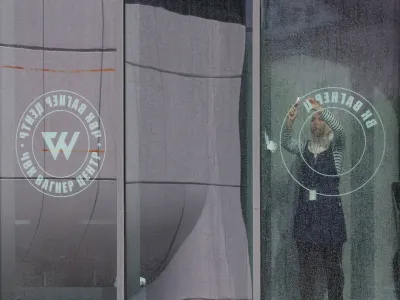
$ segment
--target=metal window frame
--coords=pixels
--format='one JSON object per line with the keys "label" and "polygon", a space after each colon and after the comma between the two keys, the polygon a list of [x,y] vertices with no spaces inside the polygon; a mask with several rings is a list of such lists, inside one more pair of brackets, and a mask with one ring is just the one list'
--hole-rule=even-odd
{"label": "metal window frame", "polygon": [[116,92],[115,99],[116,111],[118,114],[118,120],[121,120],[123,126],[117,126],[117,134],[116,141],[122,141],[122,143],[116,143],[117,169],[117,295],[116,300],[125,300],[125,63],[124,65],[125,57],[125,1],[120,1],[120,7],[118,7],[118,15],[116,18],[118,32],[122,33],[117,35],[117,70],[115,78],[116,84]]}
{"label": "metal window frame", "polygon": [[252,300],[261,300],[261,228],[260,224],[261,210],[261,197],[260,170],[261,162],[260,143],[261,133],[260,126],[261,118],[260,107],[261,103],[260,99],[261,91],[261,71],[260,67],[261,57],[260,53],[261,19],[261,0],[253,0],[253,7],[252,16],[253,14],[252,29],[252,192],[253,214],[252,222],[253,224],[253,230],[252,234],[253,238],[253,262],[252,260],[253,267]]}

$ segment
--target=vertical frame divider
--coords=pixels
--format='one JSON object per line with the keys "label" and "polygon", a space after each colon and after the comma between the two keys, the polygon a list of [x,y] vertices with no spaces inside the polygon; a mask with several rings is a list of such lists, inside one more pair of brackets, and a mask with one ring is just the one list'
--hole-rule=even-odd
{"label": "vertical frame divider", "polygon": [[[15,192],[16,190],[15,179],[8,180],[2,178],[0,181],[0,246],[0,300],[14,299],[16,290],[15,259],[16,240],[15,235]],[[0,114],[2,121],[7,120],[10,115],[15,117],[16,102],[12,101],[15,99],[15,88],[5,88],[8,87],[15,87],[16,78],[14,73],[9,73],[5,77],[3,72],[0,76],[0,87],[2,91],[2,97],[0,105]],[[9,158],[15,157],[15,153],[5,142],[0,145],[0,162],[2,166],[1,176],[5,176],[15,178],[17,172],[14,161]],[[0,1],[0,7],[1,25],[6,24],[16,24],[15,15],[15,8],[16,4],[12,1]],[[7,36],[11,38],[10,42],[15,44],[15,26],[0,26],[0,36],[4,37]],[[0,54],[0,62],[7,61],[12,64],[16,59],[15,51],[2,51]],[[0,130],[0,138],[6,137],[6,133],[11,129],[3,125],[6,122],[2,122]],[[8,126],[12,126],[12,130],[16,130],[18,120],[13,124],[8,122]],[[4,175],[3,170],[11,170]]]}
{"label": "vertical frame divider", "polygon": [[261,135],[260,130],[260,80],[261,76],[260,69],[260,36],[261,24],[260,20],[261,2],[260,0],[253,0],[253,11],[252,56],[252,153],[252,192],[253,214],[253,288],[253,300],[261,300],[261,247],[260,243],[261,239],[260,215],[261,211],[260,202],[261,197],[260,178],[260,139]]}
{"label": "vertical frame divider", "polygon": [[125,300],[125,248],[125,173],[125,42],[125,1],[120,1],[120,6],[117,7],[118,13],[116,20],[117,24],[117,31],[122,34],[117,34],[117,44],[118,42],[117,53],[116,88],[117,91],[115,107],[116,105],[116,113],[118,125],[117,138],[122,143],[117,143],[117,300]]}

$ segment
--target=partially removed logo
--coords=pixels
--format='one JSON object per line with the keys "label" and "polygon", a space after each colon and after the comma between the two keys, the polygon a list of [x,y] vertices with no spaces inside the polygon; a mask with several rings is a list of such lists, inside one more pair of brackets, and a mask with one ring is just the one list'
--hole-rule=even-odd
{"label": "partially removed logo", "polygon": [[31,185],[44,194],[56,197],[67,197],[72,196],[86,189],[94,180],[98,176],[104,161],[106,149],[106,139],[104,127],[100,117],[93,105],[81,95],[68,91],[60,91],[49,92],[35,99],[24,112],[19,122],[16,137],[16,153],[19,166]]}
{"label": "partially removed logo", "polygon": [[[303,145],[303,141],[310,140],[306,132],[312,117],[316,112],[312,109],[312,105],[308,99],[311,98],[315,99],[324,109],[329,111],[338,118],[339,122],[343,125],[346,138],[344,145],[344,165],[341,169],[341,172],[336,175],[326,174],[321,173],[314,169],[304,158],[302,149],[299,148],[300,158],[312,172],[327,177],[340,177],[343,184],[342,189],[338,194],[330,194],[319,192],[316,194],[333,197],[347,195],[352,193],[364,187],[376,175],[385,155],[386,147],[386,137],[384,125],[377,109],[373,106],[371,102],[361,95],[349,89],[338,87],[327,87],[312,91],[297,99],[296,103],[292,105],[298,107],[298,114],[297,118],[303,122],[299,127],[300,129],[297,136],[293,134],[293,139],[297,140],[297,145]],[[299,174],[291,171],[287,163],[290,155],[284,154],[281,147],[281,155],[284,166],[295,182],[296,182],[305,189],[309,190],[309,188],[303,184],[299,178]],[[282,123],[280,135],[280,141],[282,146],[283,132],[289,113],[287,113]],[[341,153],[334,153],[334,156],[339,157]]]}

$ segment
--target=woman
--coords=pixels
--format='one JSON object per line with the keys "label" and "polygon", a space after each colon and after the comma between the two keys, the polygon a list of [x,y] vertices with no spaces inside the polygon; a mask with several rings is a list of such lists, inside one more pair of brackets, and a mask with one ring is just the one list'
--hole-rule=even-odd
{"label": "woman", "polygon": [[297,104],[290,109],[282,137],[282,147],[288,151],[301,157],[299,180],[301,184],[294,220],[294,228],[293,232],[296,242],[299,256],[300,274],[300,292],[302,300],[310,300],[314,299],[316,276],[315,259],[317,255],[321,255],[328,281],[328,294],[329,300],[343,300],[344,277],[342,267],[342,248],[347,239],[344,216],[342,208],[339,187],[339,175],[341,171],[345,142],[345,137],[342,125],[337,120],[332,113],[325,109],[314,99],[308,99],[314,111],[312,118],[310,129],[312,137],[311,141],[299,141],[292,138],[292,128],[297,116]]}

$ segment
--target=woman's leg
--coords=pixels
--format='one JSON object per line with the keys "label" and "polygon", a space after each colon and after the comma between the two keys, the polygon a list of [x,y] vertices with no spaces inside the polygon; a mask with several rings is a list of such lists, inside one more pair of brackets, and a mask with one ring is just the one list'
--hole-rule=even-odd
{"label": "woman's leg", "polygon": [[325,247],[324,252],[323,258],[324,266],[326,271],[328,284],[328,300],[343,300],[344,276],[342,266],[342,250],[343,246],[341,244],[339,245]]}
{"label": "woman's leg", "polygon": [[301,300],[314,300],[315,285],[316,275],[316,263],[317,249],[312,245],[307,243],[297,242],[297,246],[299,259],[299,276],[300,292]]}

